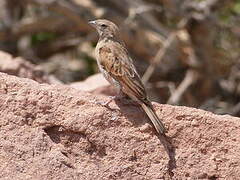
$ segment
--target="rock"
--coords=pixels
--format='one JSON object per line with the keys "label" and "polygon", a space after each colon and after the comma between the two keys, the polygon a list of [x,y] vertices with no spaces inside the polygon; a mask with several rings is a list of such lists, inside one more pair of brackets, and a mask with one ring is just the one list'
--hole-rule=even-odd
{"label": "rock", "polygon": [[49,76],[40,66],[37,66],[25,60],[20,57],[14,58],[9,54],[5,52],[1,51],[0,52],[0,72],[2,72],[6,73],[20,77],[32,79],[40,83],[60,84],[62,84],[60,81],[53,76]]}
{"label": "rock", "polygon": [[240,119],[226,115],[216,115],[212,113],[192,108],[164,105],[154,103],[154,107],[157,113],[162,119],[168,130],[166,137],[157,135],[144,114],[137,106],[118,101],[110,103],[109,108],[103,107],[95,102],[102,101],[108,101],[108,97],[101,95],[95,95],[66,86],[41,84],[29,79],[20,78],[0,73],[0,110],[1,114],[0,123],[0,179],[9,180],[15,179],[19,180],[24,179],[59,179],[63,180],[84,179],[238,179],[240,172]]}
{"label": "rock", "polygon": [[101,73],[99,73],[94,75],[93,75],[88,78],[84,81],[80,82],[75,82],[70,84],[70,86],[80,90],[89,92],[93,94],[101,94],[105,95],[112,96],[116,94],[116,92],[115,90],[103,76]]}
{"label": "rock", "polygon": [[97,91],[97,93],[95,94],[106,94],[104,93],[105,92],[101,93],[101,90],[98,89],[105,89],[103,90],[109,89],[107,90],[112,89],[109,83],[103,76],[101,73],[97,73],[99,74],[95,74],[89,77],[84,81],[76,82],[70,84],[71,87],[78,89],[82,91],[93,92]]}

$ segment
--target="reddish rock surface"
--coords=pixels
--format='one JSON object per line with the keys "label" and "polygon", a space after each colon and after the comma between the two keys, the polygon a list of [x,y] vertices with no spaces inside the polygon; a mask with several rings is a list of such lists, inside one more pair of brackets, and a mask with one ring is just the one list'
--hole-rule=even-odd
{"label": "reddish rock surface", "polygon": [[80,82],[75,82],[70,84],[70,86],[83,91],[88,91],[90,92],[96,90],[98,88],[105,87],[103,86],[108,86],[109,84],[106,79],[105,79],[101,73],[100,73],[93,75],[88,78],[84,81]]}
{"label": "reddish rock surface", "polygon": [[8,180],[57,179],[62,180],[85,179],[239,179],[240,169],[240,119],[226,115],[215,115],[209,112],[192,108],[154,104],[157,113],[162,119],[168,130],[167,137],[157,136],[144,113],[136,106],[118,101],[110,103],[110,108],[103,107],[95,102],[100,101],[107,101],[108,97],[101,95],[95,95],[66,86],[40,84],[32,80],[21,78],[0,73],[0,179]]}
{"label": "reddish rock surface", "polygon": [[10,54],[6,53],[7,52],[0,51],[0,72],[3,72],[20,77],[32,79],[38,82],[42,83],[59,84],[63,84],[53,76],[51,76],[47,75],[41,67],[33,64],[25,60],[20,57],[13,58]]}
{"label": "reddish rock surface", "polygon": [[80,82],[75,82],[70,84],[70,86],[80,90],[89,92],[93,94],[101,94],[111,96],[115,95],[116,91],[115,90],[103,76],[101,73],[100,73],[93,75],[88,78],[84,81]]}

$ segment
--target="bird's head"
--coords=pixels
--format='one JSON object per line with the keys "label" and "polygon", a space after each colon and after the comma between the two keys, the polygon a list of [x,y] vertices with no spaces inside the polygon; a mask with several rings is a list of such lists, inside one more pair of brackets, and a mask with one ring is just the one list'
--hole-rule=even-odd
{"label": "bird's head", "polygon": [[105,37],[103,36],[110,37],[114,37],[118,35],[119,31],[118,27],[112,22],[108,20],[102,19],[97,19],[99,20],[90,21],[89,24],[94,27],[97,31],[100,37]]}

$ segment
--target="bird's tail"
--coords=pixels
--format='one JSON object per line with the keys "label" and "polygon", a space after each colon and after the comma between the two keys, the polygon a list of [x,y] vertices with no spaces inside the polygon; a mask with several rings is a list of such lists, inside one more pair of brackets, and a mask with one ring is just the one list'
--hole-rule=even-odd
{"label": "bird's tail", "polygon": [[151,106],[148,105],[144,103],[141,103],[141,105],[143,109],[146,113],[150,119],[158,133],[160,134],[164,134],[166,131],[166,130],[163,124],[154,111]]}

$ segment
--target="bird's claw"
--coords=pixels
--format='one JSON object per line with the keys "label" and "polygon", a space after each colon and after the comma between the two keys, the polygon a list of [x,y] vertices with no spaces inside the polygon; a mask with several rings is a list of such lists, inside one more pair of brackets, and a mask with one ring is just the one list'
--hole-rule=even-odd
{"label": "bird's claw", "polygon": [[96,104],[107,107],[109,107],[109,105],[112,101],[117,99],[119,97],[115,96],[109,96],[110,99],[108,101],[104,102],[97,101]]}

